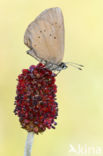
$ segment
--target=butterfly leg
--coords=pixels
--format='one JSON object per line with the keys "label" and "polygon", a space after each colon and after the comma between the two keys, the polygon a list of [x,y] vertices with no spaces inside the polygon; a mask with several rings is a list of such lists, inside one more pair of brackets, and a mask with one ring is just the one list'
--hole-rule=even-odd
{"label": "butterfly leg", "polygon": [[47,62],[46,60],[41,59],[40,62],[46,66]]}
{"label": "butterfly leg", "polygon": [[57,75],[61,72],[59,71],[55,74]]}
{"label": "butterfly leg", "polygon": [[31,49],[27,51],[27,55],[28,54],[33,57],[40,62],[40,60],[36,55],[34,50],[32,49]]}
{"label": "butterfly leg", "polygon": [[51,70],[51,67],[54,65],[51,63],[46,61],[45,67]]}

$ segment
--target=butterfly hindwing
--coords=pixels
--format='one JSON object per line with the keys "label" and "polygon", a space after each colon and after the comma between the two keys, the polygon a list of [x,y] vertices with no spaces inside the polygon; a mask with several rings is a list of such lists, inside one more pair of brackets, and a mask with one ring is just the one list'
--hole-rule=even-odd
{"label": "butterfly hindwing", "polygon": [[64,22],[62,13],[60,8],[51,8],[42,12],[28,27],[25,33],[24,38],[24,42],[29,48],[34,50],[36,54],[36,56],[47,61],[55,64],[59,64],[62,61],[64,53]]}

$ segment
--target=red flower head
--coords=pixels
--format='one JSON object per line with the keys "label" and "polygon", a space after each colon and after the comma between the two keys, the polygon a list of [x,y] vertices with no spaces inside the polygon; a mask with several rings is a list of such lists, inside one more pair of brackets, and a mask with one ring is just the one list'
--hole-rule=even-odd
{"label": "red flower head", "polygon": [[57,90],[57,88],[55,84],[55,74],[40,63],[36,66],[32,65],[29,69],[24,69],[20,75],[18,76],[17,95],[15,98],[15,104],[16,106],[14,111],[15,115],[17,115],[19,116],[19,120],[22,126],[22,128],[26,129],[29,132],[33,132],[37,134],[46,130],[46,128],[51,129],[49,128],[54,128],[55,130],[55,125],[57,124],[54,120],[57,118],[58,112],[57,102],[55,101],[56,99],[56,95],[55,94]]}

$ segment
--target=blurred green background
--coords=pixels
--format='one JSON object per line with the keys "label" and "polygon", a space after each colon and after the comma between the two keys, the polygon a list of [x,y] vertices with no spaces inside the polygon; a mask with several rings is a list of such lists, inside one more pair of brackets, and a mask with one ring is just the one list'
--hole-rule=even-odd
{"label": "blurred green background", "polygon": [[56,130],[48,130],[41,135],[35,137],[35,138],[32,150],[32,155],[39,156],[72,156],[77,154],[69,153],[69,145],[71,144],[76,147],[79,144],[83,145],[86,144],[89,146],[101,146],[103,149],[103,0],[32,0],[0,0],[0,156],[23,156],[24,152],[24,147],[27,134],[25,130],[21,129],[18,119],[18,117],[13,114],[14,106],[14,98],[16,94],[16,87],[17,83],[16,78],[23,68],[27,68],[33,64],[37,64],[36,60],[29,56],[25,52],[28,48],[24,45],[23,40],[24,32],[28,25],[39,13],[47,8],[58,6],[62,9],[64,15],[65,25],[65,51],[64,60],[65,62],[70,61],[79,63],[84,65],[85,67],[83,71],[79,71],[71,67],[64,71],[63,71],[58,75],[56,83],[58,87],[57,98],[59,105],[59,115],[57,120],[58,124]]}

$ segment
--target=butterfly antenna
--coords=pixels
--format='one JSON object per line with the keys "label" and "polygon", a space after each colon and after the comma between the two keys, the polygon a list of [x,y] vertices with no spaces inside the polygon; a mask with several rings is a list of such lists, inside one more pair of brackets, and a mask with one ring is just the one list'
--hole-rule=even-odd
{"label": "butterfly antenna", "polygon": [[67,65],[71,65],[73,67],[77,68],[78,70],[82,70],[82,67],[85,67],[83,65],[76,63],[70,62],[66,62]]}

